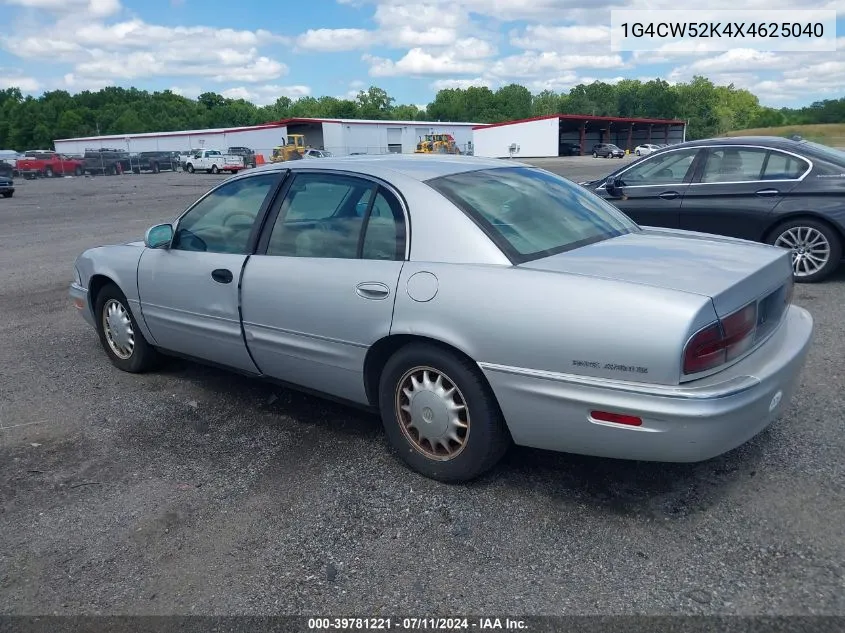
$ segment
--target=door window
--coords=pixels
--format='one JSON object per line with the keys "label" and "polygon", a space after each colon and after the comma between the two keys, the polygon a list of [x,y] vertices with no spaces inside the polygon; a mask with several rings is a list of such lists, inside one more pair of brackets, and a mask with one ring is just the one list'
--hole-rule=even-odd
{"label": "door window", "polygon": [[[404,255],[404,217],[397,200],[366,179],[334,174],[301,174],[296,176],[283,204],[269,239],[267,255],[301,257],[356,259],[362,257],[369,259],[401,259]],[[368,219],[367,213],[374,195],[373,205]]]}
{"label": "door window", "polygon": [[766,156],[768,150],[760,148],[745,148],[728,147],[721,149],[710,149],[700,182],[707,183],[759,181]]}
{"label": "door window", "polygon": [[633,167],[621,174],[622,183],[626,186],[642,186],[679,184],[683,183],[698,152],[697,147],[687,150],[680,150],[656,155],[637,162]]}
{"label": "door window", "polygon": [[171,248],[176,250],[239,254],[248,253],[250,235],[263,203],[278,181],[280,174],[270,173],[236,180],[225,184],[214,190],[188,211],[178,223]]}

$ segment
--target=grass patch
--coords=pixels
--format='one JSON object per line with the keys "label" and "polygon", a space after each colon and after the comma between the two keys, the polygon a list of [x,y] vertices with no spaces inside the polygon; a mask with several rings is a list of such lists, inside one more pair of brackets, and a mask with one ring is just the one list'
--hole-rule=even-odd
{"label": "grass patch", "polygon": [[789,137],[797,134],[805,139],[833,146],[845,146],[845,123],[836,123],[834,124],[819,124],[797,125],[739,130],[729,132],[724,135],[730,137],[745,136],[772,136]]}

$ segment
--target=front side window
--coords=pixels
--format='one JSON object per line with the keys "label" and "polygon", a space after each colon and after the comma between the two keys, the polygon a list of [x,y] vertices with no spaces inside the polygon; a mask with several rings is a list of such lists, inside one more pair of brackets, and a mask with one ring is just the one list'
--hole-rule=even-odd
{"label": "front side window", "polygon": [[189,251],[247,254],[250,235],[263,203],[278,181],[279,173],[271,173],[234,180],[218,187],[189,210],[178,222],[171,249]]}
{"label": "front side window", "polygon": [[615,207],[586,189],[564,178],[539,169],[527,167],[508,167],[466,172],[432,179],[426,182],[472,217],[513,262],[519,263],[569,250],[631,232],[638,231],[639,227]]}
{"label": "front side window", "polygon": [[677,184],[683,183],[699,150],[693,147],[693,149],[662,153],[639,161],[632,167],[620,175],[621,183],[625,186],[647,186]]}

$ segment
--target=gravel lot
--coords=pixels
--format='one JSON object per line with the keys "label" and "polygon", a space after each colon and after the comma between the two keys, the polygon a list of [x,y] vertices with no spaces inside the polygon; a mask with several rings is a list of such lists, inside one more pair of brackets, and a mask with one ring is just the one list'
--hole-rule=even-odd
{"label": "gravel lot", "polygon": [[[157,175],[22,181],[14,198],[0,202],[0,488],[0,614],[266,614],[365,615],[717,613],[726,614],[845,614],[845,369],[845,270],[823,285],[798,287],[796,302],[812,311],[818,329],[801,387],[786,417],[747,445],[723,457],[698,465],[663,465],[606,460],[515,448],[492,474],[468,486],[445,486],[413,474],[390,455],[378,419],[325,401],[186,362],[172,361],[157,373],[134,377],[110,365],[95,335],[73,309],[67,295],[74,257],[89,246],[141,238],[148,225],[173,217],[220,177],[164,173]],[[605,173],[619,162],[571,158],[542,161],[543,165],[579,181]]]}

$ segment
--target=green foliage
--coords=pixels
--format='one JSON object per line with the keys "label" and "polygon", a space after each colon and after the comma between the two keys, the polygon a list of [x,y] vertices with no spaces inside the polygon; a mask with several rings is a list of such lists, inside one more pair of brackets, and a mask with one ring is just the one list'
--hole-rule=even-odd
{"label": "green foliage", "polygon": [[384,90],[375,86],[360,91],[354,100],[331,97],[278,98],[273,104],[259,107],[243,99],[230,99],[209,91],[192,100],[169,91],[155,92],[114,87],[72,95],[64,91],[50,91],[37,98],[26,96],[16,87],[0,90],[0,149],[22,150],[51,147],[54,139],[87,136],[257,125],[290,117],[341,118],[347,119],[459,121],[489,123],[562,113],[613,116],[681,119],[689,122],[687,137],[691,139],[721,135],[730,131],[762,127],[845,122],[845,98],[818,102],[798,109],[777,109],[761,106],[756,95],[732,85],[718,87],[705,77],[697,76],[687,83],[671,85],[661,80],[623,80],[614,84],[599,82],[577,85],[565,94],[547,90],[533,96],[527,88],[513,83],[494,91],[486,87],[442,89],[424,111],[413,105],[399,104]]}

